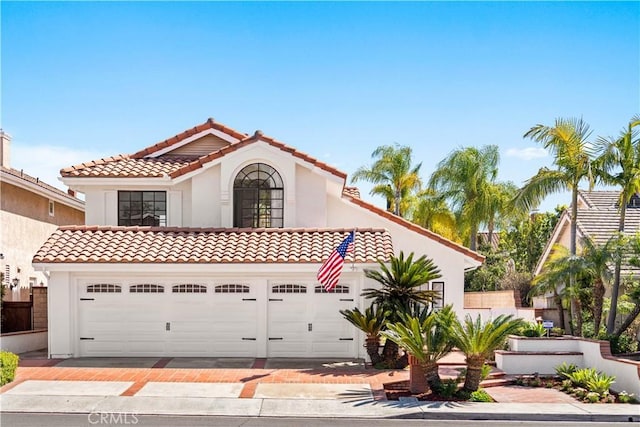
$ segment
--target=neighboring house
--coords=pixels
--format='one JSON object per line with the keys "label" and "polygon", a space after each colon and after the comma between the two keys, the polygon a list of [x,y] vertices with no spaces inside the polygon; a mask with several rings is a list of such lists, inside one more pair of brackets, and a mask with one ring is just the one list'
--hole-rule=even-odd
{"label": "neighboring house", "polygon": [[[51,275],[50,287],[49,348],[50,357],[103,356],[364,357],[363,338],[339,313],[340,309],[369,306],[360,295],[363,288],[377,285],[363,275],[363,268],[376,268],[378,262],[402,251],[432,257],[441,270],[442,278],[427,286],[444,291],[444,304],[451,304],[462,314],[464,271],[479,267],[484,257],[360,199],[357,189],[345,186],[346,174],[258,131],[252,135],[240,133],[211,120],[136,153],[89,162],[60,171],[65,184],[86,195],[86,226],[60,227],[35,255],[34,265]],[[334,292],[326,293],[315,278],[319,267],[340,242],[355,228],[354,251],[347,256],[340,282]]]}
{"label": "neighboring house", "polygon": [[[580,191],[578,197],[577,224],[577,250],[580,251],[582,238],[590,238],[597,244],[603,244],[618,232],[620,215],[619,208],[620,191]],[[555,243],[570,248],[570,210],[566,209],[562,214],[546,246],[534,272],[535,275],[541,274],[545,263],[551,254]],[[624,234],[629,235],[634,235],[640,231],[640,198],[636,195],[631,200],[627,208],[625,218],[625,227]],[[551,294],[539,297],[534,297],[533,302],[535,308],[556,308]],[[636,270],[628,266],[623,266],[622,274],[627,275]]]}
{"label": "neighboring house", "polygon": [[43,182],[19,170],[10,167],[10,147],[11,137],[0,129],[0,262],[2,266],[3,279],[2,284],[5,288],[4,301],[29,301],[32,286],[47,286],[48,277],[40,271],[35,271],[31,263],[33,256],[47,238],[61,225],[84,223],[84,202],[70,194]]}

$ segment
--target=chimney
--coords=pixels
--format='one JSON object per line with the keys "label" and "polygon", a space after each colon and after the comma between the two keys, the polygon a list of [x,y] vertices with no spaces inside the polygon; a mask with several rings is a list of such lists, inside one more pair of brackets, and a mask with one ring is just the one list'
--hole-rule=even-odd
{"label": "chimney", "polygon": [[11,136],[0,129],[0,165],[6,168],[10,168],[10,150]]}

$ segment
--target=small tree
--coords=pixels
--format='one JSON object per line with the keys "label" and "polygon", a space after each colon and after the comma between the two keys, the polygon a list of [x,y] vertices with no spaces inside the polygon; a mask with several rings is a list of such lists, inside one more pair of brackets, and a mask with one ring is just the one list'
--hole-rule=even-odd
{"label": "small tree", "polygon": [[423,384],[425,380],[432,391],[438,391],[441,387],[441,380],[439,375],[437,362],[452,350],[453,343],[450,337],[451,326],[455,320],[455,314],[450,304],[437,312],[432,313],[422,319],[417,317],[407,315],[403,316],[402,323],[388,324],[388,329],[381,334],[387,338],[395,342],[418,361],[420,365],[410,364],[410,392],[415,393],[421,393],[425,391]]}
{"label": "small tree", "polygon": [[467,368],[463,389],[468,392],[473,392],[478,390],[482,375],[482,367],[486,361],[495,350],[503,346],[508,336],[514,333],[523,326],[523,320],[503,315],[483,324],[479,314],[474,322],[468,315],[463,323],[456,318],[452,325],[452,339],[455,345],[465,354]]}
{"label": "small tree", "polygon": [[382,360],[379,349],[380,345],[381,332],[385,326],[386,319],[386,315],[381,307],[375,307],[372,305],[366,309],[364,313],[357,308],[350,310],[339,310],[344,317],[348,321],[357,328],[364,332],[366,336],[366,342],[365,347],[371,361],[372,365],[377,366]]}
{"label": "small tree", "polygon": [[[365,276],[376,281],[381,284],[381,288],[365,288],[362,293],[365,298],[373,300],[372,304],[386,312],[387,323],[398,323],[402,321],[401,313],[410,313],[416,305],[427,305],[439,296],[438,291],[425,290],[420,287],[440,277],[440,271],[430,258],[423,256],[415,260],[412,252],[406,259],[402,250],[398,257],[392,256],[388,266],[383,262],[379,260],[379,270],[373,270],[365,269]],[[398,364],[399,354],[399,346],[391,340],[386,340],[383,352],[384,360],[388,367],[395,367],[402,368],[406,366],[406,362]]]}

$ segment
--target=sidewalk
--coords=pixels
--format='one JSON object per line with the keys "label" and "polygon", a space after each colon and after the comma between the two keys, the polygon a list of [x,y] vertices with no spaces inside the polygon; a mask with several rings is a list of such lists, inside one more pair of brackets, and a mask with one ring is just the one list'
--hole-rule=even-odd
{"label": "sidewalk", "polygon": [[[76,359],[61,361],[42,359],[26,359],[21,362],[15,381],[0,389],[0,404],[3,412],[74,413],[127,413],[155,415],[219,415],[234,416],[366,418],[477,419],[553,421],[640,421],[640,405],[584,404],[554,389],[525,389],[514,386],[498,386],[485,389],[500,403],[444,402],[419,402],[412,398],[395,401],[386,401],[383,383],[408,380],[408,371],[382,371],[364,368],[356,363],[345,361],[334,364],[305,360],[224,359],[120,359]],[[453,375],[454,361],[448,366],[441,366],[443,376]],[[199,368],[216,365],[245,366],[233,368]],[[295,365],[314,365],[307,369]]]}

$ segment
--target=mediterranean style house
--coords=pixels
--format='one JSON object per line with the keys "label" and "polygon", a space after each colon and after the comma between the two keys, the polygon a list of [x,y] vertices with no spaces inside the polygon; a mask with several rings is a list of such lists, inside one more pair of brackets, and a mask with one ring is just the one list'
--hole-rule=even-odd
{"label": "mediterranean style house", "polygon": [[[61,171],[63,182],[86,197],[86,225],[59,227],[39,250],[33,260],[35,266],[50,275],[49,300],[49,357],[109,356],[364,357],[363,338],[339,313],[340,309],[369,306],[360,295],[363,288],[377,286],[362,271],[403,251],[433,258],[443,277],[427,285],[442,292],[443,298],[438,304],[451,304],[463,314],[463,272],[480,266],[484,257],[360,199],[358,189],[346,186],[346,173],[257,131],[250,136],[211,120],[138,152],[84,163]],[[354,251],[348,253],[339,283],[332,292],[326,292],[315,277],[322,263],[350,232],[355,229]]]}
{"label": "mediterranean style house", "polygon": [[[595,244],[603,244],[618,232],[620,218],[619,205],[620,191],[584,191],[580,190],[578,196],[577,223],[577,250],[580,251],[581,243],[584,238],[591,238]],[[535,276],[541,273],[547,260],[552,253],[554,245],[558,244],[570,248],[570,229],[571,221],[569,208],[562,213],[562,214],[546,246],[534,272]],[[624,235],[634,235],[640,231],[640,199],[637,195],[631,198],[626,210]],[[556,308],[551,294],[533,298],[534,308]],[[628,275],[632,273],[638,274],[638,270],[628,266],[623,266],[622,275]]]}
{"label": "mediterranean style house", "polygon": [[10,157],[11,136],[0,130],[0,262],[2,266],[4,293],[3,301],[29,301],[32,288],[38,286],[46,286],[49,278],[41,271],[36,271],[31,264],[33,255],[50,235],[61,225],[84,223],[84,202],[76,197],[73,192],[65,192],[29,175],[22,170],[11,168]]}

